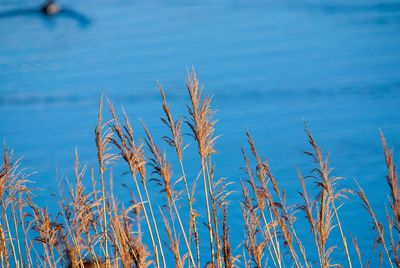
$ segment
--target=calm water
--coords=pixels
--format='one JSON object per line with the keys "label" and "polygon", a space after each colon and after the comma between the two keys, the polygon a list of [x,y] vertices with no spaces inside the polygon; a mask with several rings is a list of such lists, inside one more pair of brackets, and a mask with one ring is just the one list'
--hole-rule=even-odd
{"label": "calm water", "polygon": [[[244,175],[239,169],[242,165],[240,147],[245,144],[244,130],[251,130],[261,153],[270,159],[271,168],[290,198],[297,199],[298,185],[294,168],[295,163],[306,175],[312,169],[311,162],[301,152],[309,149],[303,130],[303,120],[307,121],[322,148],[330,153],[334,174],[348,178],[344,184],[354,188],[353,178],[357,178],[364,187],[376,209],[382,211],[388,188],[384,182],[385,169],[378,129],[384,130],[387,138],[396,151],[400,152],[400,1],[307,1],[303,0],[293,1],[128,1],[63,1],[67,11],[56,17],[48,18],[35,11],[40,2],[24,0],[0,0],[0,137],[20,155],[24,155],[24,163],[31,171],[40,171],[34,177],[40,187],[56,189],[58,176],[71,176],[74,149],[78,148],[81,160],[96,163],[93,133],[99,96],[103,91],[119,106],[124,106],[139,132],[138,119],[142,118],[158,138],[166,133],[158,121],[162,113],[156,85],[157,79],[165,86],[174,115],[184,115],[186,102],[185,73],[188,66],[194,66],[207,93],[212,94],[218,119],[217,134],[223,134],[217,144],[216,175],[226,177],[236,182],[234,200],[239,198],[239,181]],[[347,232],[358,236],[365,261],[373,258],[371,222],[355,200],[347,204],[342,212]],[[235,245],[243,238],[240,209],[230,209],[233,240]],[[129,177],[119,175],[125,170],[121,165],[115,175],[117,182],[130,182]],[[195,156],[188,156],[188,165],[196,172],[198,167]],[[306,239],[309,235],[309,228],[300,224],[301,234]],[[335,260],[345,264],[339,249]],[[55,208],[55,202],[48,202],[49,208]],[[128,194],[121,191],[121,199]]]}

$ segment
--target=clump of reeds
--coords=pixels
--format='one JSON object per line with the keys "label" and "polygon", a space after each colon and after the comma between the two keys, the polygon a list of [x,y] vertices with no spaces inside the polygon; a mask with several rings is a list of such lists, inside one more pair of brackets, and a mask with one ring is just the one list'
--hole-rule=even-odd
{"label": "clump of reeds", "polygon": [[[54,202],[58,203],[59,211],[39,205],[36,196],[39,192],[27,178],[29,174],[20,166],[21,159],[14,160],[11,152],[5,145],[0,172],[0,267],[209,267],[310,267],[314,266],[327,267],[343,265],[350,267],[357,261],[361,267],[368,266],[368,261],[364,263],[356,237],[352,236],[353,248],[347,243],[348,231],[342,223],[339,208],[345,209],[343,202],[352,195],[352,190],[339,186],[342,178],[332,175],[328,155],[324,154],[306,125],[305,132],[312,150],[304,153],[314,162],[314,167],[306,177],[297,169],[300,191],[301,203],[290,202],[266,159],[262,157],[251,135],[247,132],[248,150],[242,149],[245,176],[241,182],[242,191],[241,210],[243,218],[242,230],[235,230],[234,235],[243,234],[243,243],[234,246],[230,237],[230,180],[215,177],[215,166],[212,157],[216,152],[215,145],[217,138],[215,113],[211,105],[211,97],[204,94],[196,74],[192,70],[187,74],[186,85],[189,98],[188,115],[173,119],[164,89],[159,85],[164,116],[161,120],[169,133],[162,138],[167,146],[172,147],[173,155],[167,155],[167,151],[142,121],[145,137],[138,137],[124,109],[120,118],[113,104],[107,98],[108,112],[103,114],[103,96],[100,100],[95,136],[95,145],[97,149],[97,167],[81,164],[77,151],[73,168],[74,180],[61,179],[59,193],[54,194]],[[400,191],[393,153],[381,132],[381,137],[387,169],[386,181],[389,187],[389,201],[385,224],[380,220],[360,185],[356,192],[372,220],[374,230],[377,234],[376,243],[383,251],[378,260],[383,266],[384,260],[392,267],[400,267],[399,245],[400,231]],[[130,192],[131,200],[119,200],[113,190],[114,180],[112,172],[112,164],[124,161],[126,169],[132,180],[132,186],[124,185]],[[304,222],[309,225],[313,243],[306,243],[297,227]],[[198,169],[186,171],[187,154],[198,154]],[[162,192],[162,202],[155,203],[149,192]],[[188,147],[190,142],[182,139],[187,131],[192,137],[196,148]],[[341,243],[333,246],[331,238],[333,233],[340,237]],[[333,256],[334,251],[343,258],[336,260]],[[204,199],[202,208],[198,199]],[[197,183],[203,188],[200,192]],[[310,183],[317,187],[310,188]]]}

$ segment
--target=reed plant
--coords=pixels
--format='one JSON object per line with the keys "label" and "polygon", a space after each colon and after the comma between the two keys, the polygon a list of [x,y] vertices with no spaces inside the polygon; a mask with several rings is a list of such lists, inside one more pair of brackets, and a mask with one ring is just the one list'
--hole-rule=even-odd
{"label": "reed plant", "polygon": [[[195,71],[190,70],[187,75],[186,84],[188,95],[187,115],[173,117],[164,88],[160,85],[162,122],[169,134],[161,138],[165,143],[158,142],[144,122],[139,129],[145,133],[143,137],[138,136],[123,108],[117,111],[110,100],[101,97],[94,137],[98,160],[95,166],[81,165],[77,150],[75,156],[73,181],[66,178],[60,180],[58,193],[53,194],[59,210],[38,205],[40,191],[30,179],[32,175],[21,167],[21,159],[15,159],[11,150],[4,146],[2,163],[0,167],[0,267],[210,267],[336,267],[369,266],[358,244],[357,233],[351,237],[352,244],[347,243],[351,232],[343,222],[342,215],[347,198],[358,198],[370,217],[376,238],[375,245],[382,253],[376,261],[391,267],[400,267],[400,191],[393,151],[389,148],[382,132],[381,139],[387,171],[386,177],[389,193],[385,220],[380,219],[359,183],[354,190],[340,186],[343,178],[332,175],[328,154],[324,154],[306,124],[304,129],[311,149],[304,154],[313,161],[313,170],[305,175],[296,167],[299,183],[300,202],[287,200],[287,194],[271,170],[268,160],[261,155],[251,134],[246,132],[248,146],[242,148],[243,162],[240,209],[243,218],[241,230],[235,230],[234,236],[242,235],[242,242],[236,245],[230,237],[232,180],[218,177],[213,157],[216,153],[215,144],[219,137],[216,133],[217,122],[212,105],[212,98],[204,93]],[[122,162],[133,183],[123,185],[129,192],[130,200],[123,200],[114,191],[113,165]],[[312,239],[305,239],[298,228],[306,223],[309,227]],[[198,163],[190,163],[190,167],[197,166],[196,170],[187,169],[189,159],[194,159],[193,154],[197,155]],[[155,200],[150,193],[156,191],[163,194]],[[189,133],[191,138],[185,141],[183,133]],[[340,243],[331,238],[338,235]],[[192,142],[196,147],[188,146]]]}

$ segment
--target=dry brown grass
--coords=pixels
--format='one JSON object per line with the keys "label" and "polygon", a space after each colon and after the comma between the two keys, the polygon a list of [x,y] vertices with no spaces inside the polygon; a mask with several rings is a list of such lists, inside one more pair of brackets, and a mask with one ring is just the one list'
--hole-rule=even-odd
{"label": "dry brown grass", "polygon": [[[191,71],[187,76],[186,84],[189,97],[188,115],[174,120],[163,87],[159,85],[164,115],[162,121],[170,135],[163,137],[166,146],[172,146],[172,155],[152,136],[150,130],[142,123],[145,137],[136,137],[133,127],[124,109],[120,120],[112,103],[108,100],[108,120],[103,119],[103,98],[100,99],[97,124],[95,128],[95,142],[97,150],[97,168],[81,164],[76,151],[73,180],[63,179],[54,200],[58,203],[59,211],[51,211],[37,204],[37,191],[28,179],[29,174],[20,166],[20,159],[15,160],[8,148],[4,147],[3,159],[0,169],[0,267],[228,267],[310,267],[314,266],[327,267],[342,265],[352,267],[354,259],[362,267],[368,266],[368,262],[364,262],[356,237],[352,237],[353,249],[347,242],[348,232],[342,224],[339,212],[347,198],[351,196],[352,190],[340,187],[341,178],[332,175],[328,155],[324,154],[306,125],[305,130],[311,150],[305,154],[313,159],[314,167],[311,173],[305,176],[297,169],[301,199],[301,203],[289,203],[278,179],[274,175],[267,160],[261,156],[251,135],[247,133],[248,149],[242,149],[245,176],[241,182],[242,190],[241,210],[243,217],[243,230],[235,230],[234,234],[243,233],[243,243],[234,246],[230,237],[230,183],[226,178],[215,178],[215,167],[212,157],[216,152],[215,143],[218,138],[215,134],[216,121],[211,105],[211,97],[205,96],[195,73]],[[385,222],[379,219],[364,190],[359,185],[355,192],[372,220],[373,230],[377,233],[376,246],[384,250],[377,258],[377,262],[400,268],[399,244],[400,240],[400,191],[393,153],[381,132],[381,138],[387,170],[386,182],[389,187],[389,201]],[[132,191],[130,185],[125,185],[130,192],[131,200],[119,200],[113,189],[112,164],[123,162],[132,180]],[[199,176],[187,176],[185,164],[189,153],[198,154],[198,170],[188,172]],[[305,244],[298,229],[300,218],[309,225],[313,243]],[[183,131],[190,132],[198,150],[187,150],[189,142],[184,140]],[[162,193],[162,202],[154,203],[149,193],[156,191]],[[346,262],[338,264],[333,257],[334,252],[343,256]],[[341,245],[332,245],[332,235],[340,235]],[[199,177],[203,188],[199,193],[196,187]],[[203,208],[195,199],[204,199]],[[170,162],[172,158],[179,160]]]}

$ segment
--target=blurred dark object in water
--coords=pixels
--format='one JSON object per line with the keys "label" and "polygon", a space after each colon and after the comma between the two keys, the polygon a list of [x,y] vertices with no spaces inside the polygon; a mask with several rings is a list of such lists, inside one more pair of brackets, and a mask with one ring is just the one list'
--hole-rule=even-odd
{"label": "blurred dark object in water", "polygon": [[[13,18],[18,17],[25,17],[29,16],[45,18],[46,20],[58,18],[65,18],[75,20],[81,27],[85,27],[90,25],[92,20],[84,14],[77,11],[71,8],[65,7],[62,8],[53,1],[48,1],[46,4],[39,8],[35,7],[31,8],[20,9],[16,9],[2,12],[0,12],[0,20]],[[48,3],[52,3],[51,5],[56,5],[51,7],[50,7]],[[51,10],[44,11],[46,8]],[[57,16],[53,15],[57,14]]]}
{"label": "blurred dark object in water", "polygon": [[61,9],[59,5],[53,0],[47,0],[45,4],[42,6],[41,10],[44,14],[49,15],[55,15],[59,13]]}

